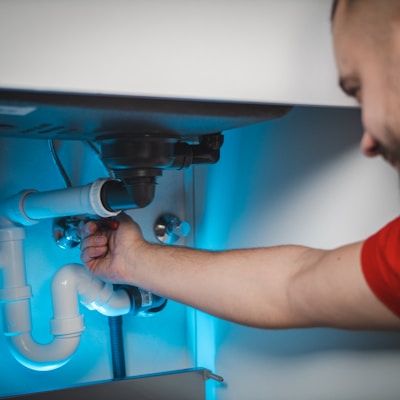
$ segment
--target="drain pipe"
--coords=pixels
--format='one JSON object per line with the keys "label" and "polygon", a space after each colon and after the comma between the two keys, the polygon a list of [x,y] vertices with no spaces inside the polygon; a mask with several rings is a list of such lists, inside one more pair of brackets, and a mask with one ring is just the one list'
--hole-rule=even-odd
{"label": "drain pipe", "polygon": [[152,192],[149,192],[147,183],[132,181],[123,181],[116,179],[99,179],[87,185],[42,192],[34,190],[24,190],[0,202],[0,214],[12,221],[26,226],[33,225],[42,219],[78,215],[95,215],[106,218],[116,216],[123,210],[141,208],[147,205],[151,200]]}
{"label": "drain pipe", "polygon": [[137,315],[150,315],[161,310],[165,305],[167,300],[143,289],[133,286],[115,286],[96,277],[81,264],[67,264],[59,269],[53,277],[51,288],[53,309],[53,318],[50,322],[53,338],[48,344],[39,344],[32,336],[32,322],[30,304],[32,293],[31,288],[27,282],[24,259],[23,242],[25,235],[25,229],[3,221],[0,231],[0,271],[3,277],[3,287],[0,291],[0,302],[2,309],[4,331],[11,353],[24,366],[31,369],[41,371],[49,371],[60,367],[67,363],[76,350],[80,342],[80,337],[84,329],[83,317],[79,312],[78,298],[85,307],[91,310],[96,310],[107,317],[115,317],[128,314]]}
{"label": "drain pipe", "polygon": [[81,303],[89,309],[96,310],[105,315],[110,316],[122,315],[131,312],[133,303],[128,292],[122,288],[114,289],[112,284],[104,282],[95,277],[80,264],[67,264],[59,270],[54,277],[52,283],[53,317],[51,324],[52,342],[45,344],[37,343],[32,336],[32,326],[30,304],[30,300],[32,296],[31,287],[27,284],[23,252],[24,229],[17,227],[0,228],[0,268],[3,274],[3,287],[0,291],[0,302],[2,302],[4,331],[12,354],[23,365],[31,369],[43,371],[56,369],[67,363],[78,347],[81,334],[84,329],[83,317],[79,312],[78,295]]}
{"label": "drain pipe", "polygon": [[109,316],[108,319],[110,337],[111,357],[112,361],[113,379],[121,379],[126,377],[126,372],[125,357],[122,326],[123,322],[123,316]]}
{"label": "drain pipe", "polygon": [[34,190],[25,190],[0,202],[0,214],[12,221],[26,226],[33,225],[42,219],[84,214],[95,215],[102,217],[112,217],[118,215],[121,209],[115,211],[104,206],[103,198],[108,196],[104,190],[105,184],[115,180],[105,179],[99,179],[92,183],[84,186],[41,192]]}
{"label": "drain pipe", "polygon": [[[20,363],[29,368],[42,371],[55,369],[65,364],[71,357],[79,345],[81,335],[84,329],[83,318],[78,309],[78,295],[82,304],[90,309],[94,309],[107,316],[112,317],[130,313],[142,315],[150,315],[161,310],[166,305],[166,300],[152,293],[133,286],[114,289],[111,283],[106,283],[95,277],[80,264],[69,264],[60,269],[54,277],[52,282],[53,316],[51,323],[52,342],[45,344],[38,344],[32,336],[32,326],[30,304],[32,293],[31,288],[27,283],[24,260],[23,243],[25,236],[24,229],[14,224],[19,224],[27,226],[37,223],[40,219],[86,214],[107,217],[115,216],[123,209],[135,208],[140,204],[120,180],[100,179],[86,186],[43,192],[27,190],[0,202],[0,271],[3,275],[3,287],[0,291],[0,303],[3,309],[3,318],[4,332],[13,355]],[[116,209],[122,203],[123,207]]]}

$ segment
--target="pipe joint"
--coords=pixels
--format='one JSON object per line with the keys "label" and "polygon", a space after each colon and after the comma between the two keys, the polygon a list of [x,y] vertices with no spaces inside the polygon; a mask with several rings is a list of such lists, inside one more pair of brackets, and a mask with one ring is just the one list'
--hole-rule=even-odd
{"label": "pipe joint", "polygon": [[31,286],[29,285],[24,285],[26,286],[18,287],[12,287],[0,289],[0,302],[14,301],[28,299],[32,298],[32,293]]}
{"label": "pipe joint", "polygon": [[13,226],[2,228],[0,230],[0,242],[12,242],[17,241],[24,240],[26,236],[25,230],[22,228],[11,225]]}
{"label": "pipe joint", "polygon": [[94,215],[107,218],[115,216],[119,214],[120,210],[109,210],[103,203],[102,194],[104,185],[111,179],[99,179],[94,182],[85,186],[62,189],[44,192],[40,192],[33,190],[26,190],[4,200],[0,204],[0,214],[8,218],[15,223],[27,226],[35,224],[42,219],[83,214]]}
{"label": "pipe joint", "polygon": [[80,291],[81,293],[81,303],[87,308],[91,310],[95,310],[101,308],[109,302],[113,294],[113,287],[111,283],[107,282],[100,282],[96,285],[93,279],[91,282],[91,287],[96,287],[95,291],[91,290],[87,293],[84,293],[82,288]]}
{"label": "pipe joint", "polygon": [[79,316],[68,318],[54,318],[50,321],[51,325],[51,333],[55,336],[67,336],[71,337],[73,335],[79,335],[85,330],[85,326],[83,320],[83,315],[77,315]]}
{"label": "pipe joint", "polygon": [[109,209],[104,206],[102,197],[102,193],[103,187],[106,183],[110,181],[110,179],[99,179],[92,183],[89,187],[89,194],[88,192],[89,199],[89,203],[95,215],[105,218],[112,217],[118,215],[121,211],[114,211]]}
{"label": "pipe joint", "polygon": [[128,314],[132,310],[131,300],[128,293],[122,289],[114,289],[112,284],[104,282],[104,286],[97,293],[96,298],[89,299],[82,296],[81,299],[81,303],[87,308],[91,310],[95,310],[106,316],[116,316]]}
{"label": "pipe joint", "polygon": [[6,215],[14,222],[23,225],[28,226],[36,224],[38,221],[29,217],[25,209],[25,201],[27,197],[38,192],[35,190],[31,189],[29,190],[25,190],[20,192],[4,201],[2,208],[4,208],[4,215]]}

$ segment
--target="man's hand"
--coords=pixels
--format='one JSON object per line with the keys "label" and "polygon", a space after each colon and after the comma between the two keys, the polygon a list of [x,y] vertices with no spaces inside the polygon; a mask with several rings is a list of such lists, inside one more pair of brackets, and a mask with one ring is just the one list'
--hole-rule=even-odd
{"label": "man's hand", "polygon": [[79,229],[79,234],[82,239],[81,246],[81,260],[89,270],[101,279],[115,283],[126,283],[132,279],[132,271],[135,267],[135,257],[131,256],[135,253],[135,249],[145,244],[139,227],[130,217],[125,214],[120,214],[116,219],[82,222]]}

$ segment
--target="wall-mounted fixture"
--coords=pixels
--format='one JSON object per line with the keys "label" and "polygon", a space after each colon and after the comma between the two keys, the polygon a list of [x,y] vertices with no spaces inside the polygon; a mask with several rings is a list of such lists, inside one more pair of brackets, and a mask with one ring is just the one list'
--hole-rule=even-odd
{"label": "wall-mounted fixture", "polygon": [[168,244],[173,244],[177,242],[181,237],[187,237],[190,231],[190,224],[186,221],[182,221],[175,215],[168,213],[159,216],[156,221],[154,225],[154,231],[157,238],[161,243]]}

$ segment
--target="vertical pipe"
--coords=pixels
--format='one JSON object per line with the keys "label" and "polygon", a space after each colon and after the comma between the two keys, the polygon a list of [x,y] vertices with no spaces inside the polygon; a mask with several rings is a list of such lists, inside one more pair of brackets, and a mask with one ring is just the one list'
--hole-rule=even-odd
{"label": "vertical pipe", "polygon": [[110,337],[110,341],[112,361],[113,373],[113,377],[116,379],[120,379],[126,377],[126,372],[124,352],[123,338],[122,329],[122,316],[112,316],[108,318]]}

